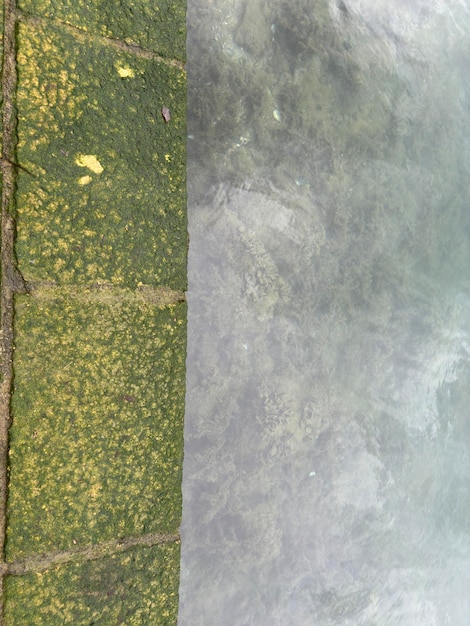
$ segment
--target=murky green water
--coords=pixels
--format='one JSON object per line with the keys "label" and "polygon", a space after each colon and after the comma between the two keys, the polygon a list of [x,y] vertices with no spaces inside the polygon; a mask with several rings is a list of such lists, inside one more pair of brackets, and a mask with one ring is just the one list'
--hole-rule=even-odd
{"label": "murky green water", "polygon": [[470,416],[470,211],[470,5],[465,1],[394,3],[367,0],[271,2],[214,0],[211,4],[190,1],[188,16],[190,262],[188,372],[180,624],[186,626],[382,624],[467,625],[470,612]]}

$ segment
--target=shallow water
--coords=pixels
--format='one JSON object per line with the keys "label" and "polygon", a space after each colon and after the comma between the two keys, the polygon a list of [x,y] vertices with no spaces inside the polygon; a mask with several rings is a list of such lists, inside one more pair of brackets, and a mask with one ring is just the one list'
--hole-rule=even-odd
{"label": "shallow water", "polygon": [[360,0],[338,2],[218,1],[188,3],[189,138],[188,181],[190,230],[188,370],[179,626],[418,624],[467,626],[470,613],[470,390],[469,172],[470,168],[470,5],[463,1],[395,3]]}

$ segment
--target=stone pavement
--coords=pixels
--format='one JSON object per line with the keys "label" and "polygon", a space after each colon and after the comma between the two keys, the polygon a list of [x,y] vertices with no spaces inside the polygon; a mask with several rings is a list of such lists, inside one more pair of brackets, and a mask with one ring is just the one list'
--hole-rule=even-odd
{"label": "stone pavement", "polygon": [[[79,624],[176,624],[178,604],[186,337],[186,282],[187,238],[185,173],[186,153],[185,0],[138,0],[82,2],[71,0],[4,0],[2,102],[2,241],[0,433],[0,526],[3,624],[17,626]],[[171,119],[165,121],[162,108],[168,107]]]}

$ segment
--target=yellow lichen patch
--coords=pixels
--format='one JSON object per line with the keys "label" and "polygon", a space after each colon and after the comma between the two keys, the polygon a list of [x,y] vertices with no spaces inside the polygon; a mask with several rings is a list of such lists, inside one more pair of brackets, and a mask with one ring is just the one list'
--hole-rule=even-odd
{"label": "yellow lichen patch", "polygon": [[78,184],[84,186],[90,184],[92,181],[92,177],[88,175],[84,176],[83,176],[78,179]]}
{"label": "yellow lichen patch", "polygon": [[101,174],[104,169],[98,159],[96,155],[86,154],[88,155],[78,154],[75,159],[76,164],[81,167],[85,167],[89,169],[93,172],[97,174]]}
{"label": "yellow lichen patch", "polygon": [[135,75],[135,71],[131,68],[128,66],[118,66],[117,69],[118,73],[121,78],[133,78]]}
{"label": "yellow lichen patch", "polygon": [[[28,140],[28,147],[32,152],[44,145],[45,138],[39,130],[38,125],[45,124],[48,131],[48,136],[61,136],[61,120],[73,114],[77,121],[83,114],[83,103],[87,96],[75,90],[73,78],[76,74],[72,65],[66,70],[61,59],[52,56],[55,47],[53,39],[49,33],[43,32],[40,36],[41,54],[36,54],[34,37],[21,39],[17,58],[19,79],[17,100],[22,105],[18,107],[18,118],[20,123],[24,121],[29,125],[31,131]],[[46,73],[41,65],[41,61],[46,56],[51,56]],[[18,137],[18,147],[22,147],[23,139]],[[19,38],[23,31],[23,25],[19,26]],[[23,104],[24,96],[28,101]]]}

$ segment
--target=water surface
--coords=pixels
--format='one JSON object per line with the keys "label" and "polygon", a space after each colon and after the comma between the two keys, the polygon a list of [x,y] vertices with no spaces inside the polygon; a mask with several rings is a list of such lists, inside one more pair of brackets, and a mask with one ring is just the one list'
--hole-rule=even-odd
{"label": "water surface", "polygon": [[470,121],[470,5],[463,1],[423,2],[272,0],[194,2],[188,5],[189,150],[188,177],[190,231],[188,368],[179,626],[421,624],[467,626],[470,613],[470,341],[469,219]]}

